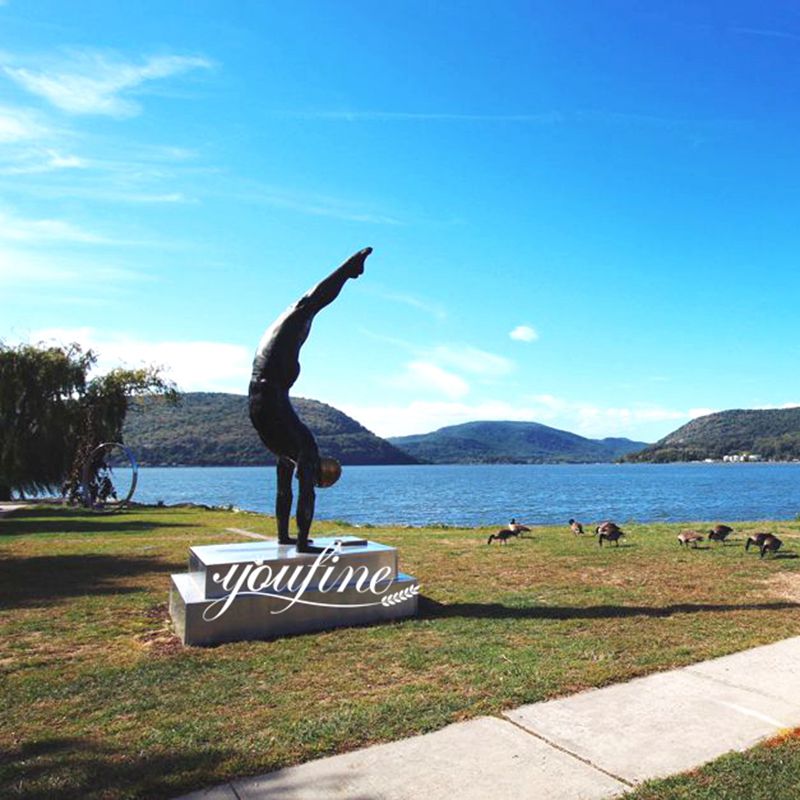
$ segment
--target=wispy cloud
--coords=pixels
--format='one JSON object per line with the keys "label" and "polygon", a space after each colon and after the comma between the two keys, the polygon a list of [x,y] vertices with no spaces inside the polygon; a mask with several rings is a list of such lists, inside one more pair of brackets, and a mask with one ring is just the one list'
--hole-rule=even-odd
{"label": "wispy cloud", "polygon": [[382,299],[402,304],[418,310],[422,311],[439,320],[443,320],[447,318],[447,312],[443,305],[434,302],[418,296],[402,292],[395,292],[374,286],[367,286],[362,290]]}
{"label": "wispy cloud", "polygon": [[509,374],[514,370],[514,363],[509,359],[471,346],[437,345],[429,350],[430,356],[434,361],[462,371],[471,374],[487,377],[497,377]]}
{"label": "wispy cloud", "polygon": [[712,409],[693,409],[686,411],[650,406],[613,407],[571,402],[546,394],[523,399],[518,403],[501,400],[465,402],[456,396],[443,400],[414,400],[410,402],[371,406],[355,404],[341,404],[342,409],[380,436],[394,436],[426,433],[445,426],[483,420],[535,421],[592,438],[621,436],[652,442],[695,417],[710,413]]}
{"label": "wispy cloud", "polygon": [[[608,406],[564,399],[548,394],[539,394],[528,398],[535,419],[591,437],[618,436],[638,437],[643,436],[652,438],[653,424],[668,423],[674,428],[697,417],[712,413],[713,409],[703,408],[677,409],[648,404],[633,404],[629,406]],[[661,435],[667,434],[666,428]]]}
{"label": "wispy cloud", "polygon": [[14,289],[36,294],[42,290],[71,289],[77,294],[94,295],[112,292],[117,286],[147,278],[143,274],[120,266],[111,259],[91,259],[82,254],[66,254],[53,250],[34,253],[14,247],[0,246],[0,287],[4,290]]}
{"label": "wispy cloud", "polygon": [[324,120],[348,122],[366,121],[387,122],[397,121],[410,122],[474,122],[497,123],[509,122],[541,124],[551,124],[560,122],[564,118],[557,112],[526,113],[512,114],[468,113],[433,112],[363,111],[341,111],[295,111],[275,112],[275,116],[312,120]]}
{"label": "wispy cloud", "polygon": [[513,340],[525,342],[530,342],[538,340],[539,336],[538,332],[531,325],[518,325],[509,333],[509,337]]}
{"label": "wispy cloud", "polygon": [[[667,129],[696,128],[711,125],[726,125],[738,121],[726,119],[710,119],[704,120],[659,116],[634,110],[576,110],[553,110],[523,113],[487,113],[423,112],[356,110],[307,110],[275,111],[273,116],[311,121],[351,123],[370,122],[446,123],[465,124],[475,123],[492,124],[516,124],[534,126],[576,125],[595,124],[617,126],[634,126]],[[760,32],[764,35],[779,35],[779,32]],[[787,34],[785,38],[794,38]]]}
{"label": "wispy cloud", "polygon": [[0,144],[13,143],[44,139],[51,135],[51,131],[36,113],[26,109],[12,107],[5,105],[0,107]]}
{"label": "wispy cloud", "polygon": [[800,42],[800,34],[780,30],[743,27],[736,27],[731,30],[737,33],[753,36],[776,39],[775,38]]}
{"label": "wispy cloud", "polygon": [[277,208],[285,209],[311,216],[327,217],[344,221],[368,224],[397,226],[403,224],[401,220],[392,216],[361,208],[351,202],[336,198],[305,194],[264,187],[251,190],[238,194],[239,199],[261,203]]}
{"label": "wispy cloud", "polygon": [[4,213],[0,210],[0,240],[37,244],[57,242],[67,242],[87,244],[99,244],[112,243],[109,239],[98,234],[83,229],[67,221],[55,219],[25,219]]}
{"label": "wispy cloud", "polygon": [[408,363],[402,373],[387,380],[387,384],[391,386],[416,393],[432,393],[454,399],[462,397],[469,393],[470,388],[468,383],[461,376],[449,371],[434,363],[427,361],[414,361]]}
{"label": "wispy cloud", "polygon": [[120,118],[138,115],[142,107],[128,96],[147,83],[164,79],[198,69],[209,69],[213,64],[203,57],[169,55],[148,57],[139,63],[127,62],[117,55],[91,50],[71,50],[60,59],[51,61],[49,68],[31,68],[6,61],[2,67],[4,73],[21,87],[67,113],[82,115],[106,115]]}
{"label": "wispy cloud", "polygon": [[408,394],[433,393],[454,400],[466,396],[472,389],[470,382],[474,379],[480,384],[493,384],[514,371],[516,366],[512,360],[469,345],[446,343],[429,346],[423,346],[404,340],[363,331],[370,336],[413,355],[414,359],[405,364],[401,372],[382,379],[383,384]]}
{"label": "wispy cloud", "polygon": [[101,373],[118,366],[156,365],[164,368],[166,375],[185,391],[226,391],[243,394],[246,390],[252,365],[252,351],[245,347],[224,342],[202,341],[147,340],[127,333],[100,330],[88,327],[76,328],[52,328],[33,331],[29,337],[32,342],[78,343],[94,350],[99,356],[97,371]]}
{"label": "wispy cloud", "polygon": [[513,405],[504,401],[490,401],[478,403],[468,403],[453,401],[432,401],[416,400],[405,405],[398,404],[369,406],[354,404],[341,403],[341,409],[380,436],[397,436],[427,433],[442,427],[478,420],[505,420],[530,421],[534,419],[532,409]]}

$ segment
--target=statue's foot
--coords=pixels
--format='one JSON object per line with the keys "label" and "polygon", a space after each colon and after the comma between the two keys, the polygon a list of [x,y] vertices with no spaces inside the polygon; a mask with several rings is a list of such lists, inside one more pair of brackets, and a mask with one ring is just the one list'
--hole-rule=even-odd
{"label": "statue's foot", "polygon": [[357,253],[349,259],[345,264],[347,271],[348,277],[355,279],[364,272],[364,263],[366,259],[372,252],[372,247],[367,247]]}
{"label": "statue's foot", "polygon": [[297,552],[301,553],[305,553],[316,554],[324,553],[328,548],[324,548],[319,546],[315,546],[309,542],[305,543],[298,543],[296,548]]}
{"label": "statue's foot", "polygon": [[[295,545],[298,543],[298,539],[292,537],[286,536],[288,537],[278,538],[278,544],[283,545]],[[313,543],[313,540],[307,540],[309,544]]]}

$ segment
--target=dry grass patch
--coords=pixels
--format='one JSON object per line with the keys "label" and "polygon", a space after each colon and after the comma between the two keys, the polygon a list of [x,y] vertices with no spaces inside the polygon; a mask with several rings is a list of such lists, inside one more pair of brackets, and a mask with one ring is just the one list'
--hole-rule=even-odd
{"label": "dry grass patch", "polygon": [[779,598],[800,604],[800,572],[788,572],[769,576],[764,582],[764,586],[767,590],[767,594],[774,597]]}

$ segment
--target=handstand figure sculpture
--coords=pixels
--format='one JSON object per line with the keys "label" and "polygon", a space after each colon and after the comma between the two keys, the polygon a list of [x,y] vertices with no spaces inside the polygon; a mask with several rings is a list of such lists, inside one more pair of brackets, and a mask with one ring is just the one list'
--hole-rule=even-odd
{"label": "handstand figure sculpture", "polygon": [[[309,537],[315,507],[315,486],[326,487],[335,483],[342,470],[337,460],[320,457],[314,436],[298,417],[289,400],[289,390],[296,381],[300,373],[299,352],[309,334],[312,322],[317,313],[336,299],[346,281],[363,273],[365,260],[373,250],[369,246],[355,254],[283,313],[263,335],[255,357],[249,391],[249,406],[250,418],[262,441],[277,457],[276,511],[278,540],[279,544],[296,544],[298,552],[320,552],[320,548],[313,546]],[[292,476],[296,470],[299,484],[299,493],[296,512],[298,539],[290,538],[289,529],[292,501]]]}

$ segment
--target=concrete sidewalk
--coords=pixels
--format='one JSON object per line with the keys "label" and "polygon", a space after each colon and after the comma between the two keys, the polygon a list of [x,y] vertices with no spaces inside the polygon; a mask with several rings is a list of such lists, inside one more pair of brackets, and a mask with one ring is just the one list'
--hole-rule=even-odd
{"label": "concrete sidewalk", "polygon": [[540,800],[591,800],[619,795],[643,780],[666,776],[694,768],[732,750],[744,750],[780,730],[800,725],[800,636],[722,658],[561,699],[529,705],[505,713],[502,718],[488,717],[451,725],[441,731],[312,762],[187,795],[182,800],[404,800],[409,798],[479,800],[489,797]]}

